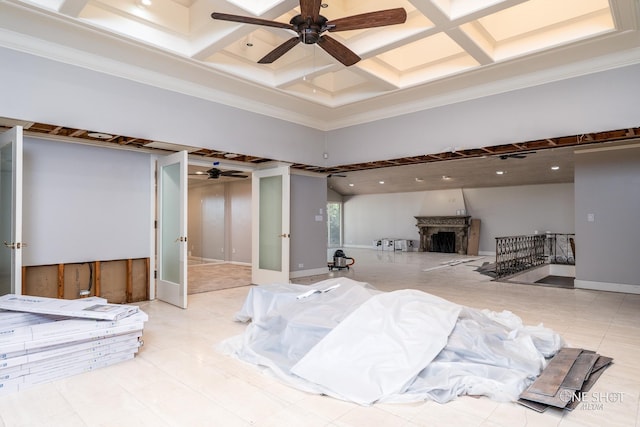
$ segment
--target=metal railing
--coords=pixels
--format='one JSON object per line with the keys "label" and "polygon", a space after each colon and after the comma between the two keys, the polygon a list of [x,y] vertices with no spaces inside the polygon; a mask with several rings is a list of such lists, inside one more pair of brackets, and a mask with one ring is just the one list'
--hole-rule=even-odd
{"label": "metal railing", "polygon": [[545,254],[548,258],[549,263],[554,264],[566,264],[575,265],[575,234],[561,233],[546,233],[546,237]]}
{"label": "metal railing", "polygon": [[496,237],[496,277],[498,278],[507,276],[533,268],[546,263],[545,249],[546,235],[522,235],[518,236]]}

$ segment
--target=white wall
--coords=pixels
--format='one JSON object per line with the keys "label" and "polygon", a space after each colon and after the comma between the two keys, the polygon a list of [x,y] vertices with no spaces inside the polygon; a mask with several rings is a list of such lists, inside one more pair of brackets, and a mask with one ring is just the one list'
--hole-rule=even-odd
{"label": "white wall", "polygon": [[427,216],[456,215],[460,209],[465,209],[463,193],[459,188],[450,190],[363,195],[345,197],[343,205],[344,227],[344,246],[372,246],[372,241],[384,238],[391,238],[415,240],[420,240],[414,216]]}
{"label": "white wall", "polygon": [[466,209],[468,215],[481,220],[480,239],[480,252],[484,254],[495,254],[495,238],[508,235],[533,234],[535,230],[568,233],[574,233],[574,207],[573,184],[551,184],[526,186],[447,190],[403,193],[364,195],[344,198],[344,222],[345,246],[371,246],[373,240],[385,237],[418,240],[419,236],[414,216],[456,215],[458,209]]}
{"label": "white wall", "polygon": [[485,253],[495,253],[495,237],[535,234],[536,229],[540,234],[549,231],[556,233],[574,233],[574,187],[572,183],[562,184],[532,185],[525,186],[465,189],[464,192],[468,215],[481,220],[480,235],[480,252]]}
{"label": "white wall", "polygon": [[154,217],[151,172],[152,164],[150,154],[65,143],[26,137],[24,141],[24,160],[23,241],[29,245],[23,252],[23,265],[27,266],[120,259],[150,257],[151,224]]}

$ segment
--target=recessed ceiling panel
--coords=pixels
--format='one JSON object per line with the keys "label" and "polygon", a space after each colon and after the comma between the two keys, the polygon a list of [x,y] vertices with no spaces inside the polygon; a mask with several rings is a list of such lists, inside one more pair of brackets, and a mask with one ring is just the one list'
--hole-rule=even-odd
{"label": "recessed ceiling panel", "polygon": [[423,67],[428,64],[432,64],[436,62],[445,60],[454,56],[464,53],[464,50],[454,41],[444,33],[439,33],[432,36],[409,43],[387,52],[378,55],[378,58],[390,65],[400,72],[405,72],[418,67]]}
{"label": "recessed ceiling panel", "polygon": [[340,92],[352,87],[364,84],[368,81],[361,75],[353,72],[350,69],[346,68],[339,71],[323,74],[312,79],[312,84],[320,88],[330,92]]}
{"label": "recessed ceiling panel", "polygon": [[549,0],[532,0],[479,19],[475,22],[464,25],[461,28],[481,46],[489,46],[494,60],[502,60],[592,37],[614,29],[614,24],[607,0],[568,0],[560,2]]}
{"label": "recessed ceiling panel", "polygon": [[588,19],[590,14],[597,13],[603,10],[609,11],[609,6],[608,0],[532,0],[481,18],[478,21],[497,43],[501,43],[513,38],[522,37],[529,33],[543,31],[555,26],[563,27],[569,25],[574,21]]}
{"label": "recessed ceiling panel", "polygon": [[274,7],[283,2],[283,0],[226,0],[227,2],[240,8],[244,10],[257,17],[263,14]]}

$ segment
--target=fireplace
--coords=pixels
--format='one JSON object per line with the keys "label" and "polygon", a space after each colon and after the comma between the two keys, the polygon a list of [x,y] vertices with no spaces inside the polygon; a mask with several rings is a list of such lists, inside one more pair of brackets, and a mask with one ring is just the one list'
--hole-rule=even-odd
{"label": "fireplace", "polygon": [[420,239],[419,251],[439,252],[443,252],[463,254],[467,254],[469,228],[470,226],[470,216],[429,216],[425,217],[415,217],[417,221],[416,225],[419,229]]}

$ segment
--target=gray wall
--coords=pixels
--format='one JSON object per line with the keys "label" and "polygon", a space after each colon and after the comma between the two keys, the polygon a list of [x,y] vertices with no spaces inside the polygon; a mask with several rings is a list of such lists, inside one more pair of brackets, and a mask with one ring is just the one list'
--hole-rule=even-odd
{"label": "gray wall", "polygon": [[251,216],[252,218],[252,189],[250,180],[230,182],[227,186],[227,193],[229,197],[227,205],[227,228],[230,232],[228,235],[228,247],[231,247],[230,262],[251,263],[252,255]]}
{"label": "gray wall", "polygon": [[159,88],[0,47],[0,78],[3,100],[12,100],[0,103],[0,117],[54,124],[172,143],[254,155],[286,161],[312,163],[322,159],[324,148],[324,134],[318,130]]}
{"label": "gray wall", "polygon": [[209,260],[224,260],[227,255],[225,249],[226,245],[225,234],[225,184],[189,184],[188,191],[188,252],[190,256],[203,258]]}
{"label": "gray wall", "polygon": [[575,158],[575,212],[576,234],[576,287],[634,292],[640,292],[640,228],[638,224],[640,208],[640,145],[625,148],[576,151]]}
{"label": "gray wall", "polygon": [[329,161],[346,164],[395,158],[517,142],[625,128],[638,126],[637,98],[628,94],[640,94],[640,63],[629,66],[511,91],[481,98],[410,113],[328,132],[327,138]]}
{"label": "gray wall", "polygon": [[532,234],[537,230],[542,233],[546,231],[569,233],[574,233],[574,203],[573,184],[550,184],[525,186],[431,191],[404,193],[368,195],[344,198],[344,222],[345,246],[356,246],[371,247],[373,240],[385,237],[409,239],[417,241],[419,237],[414,216],[455,215],[458,209],[466,209],[468,215],[481,220],[480,239],[480,254],[495,254],[495,238],[507,235]]}
{"label": "gray wall", "polygon": [[149,154],[65,143],[26,137],[24,141],[23,206],[23,239],[28,245],[23,252],[23,265],[27,266],[120,259],[151,257],[151,224],[155,216],[153,211],[152,162]]}
{"label": "gray wall", "polygon": [[469,189],[465,189],[464,193],[468,214],[481,220],[480,235],[480,252],[495,254],[495,237],[533,234],[537,231],[541,234],[547,231],[554,233],[574,233],[574,184],[561,184],[533,185],[523,186]]}
{"label": "gray wall", "polygon": [[190,184],[188,192],[188,226],[189,250],[192,257],[200,257],[210,260],[218,260],[241,263],[251,263],[251,180],[244,180],[226,183]]}
{"label": "gray wall", "polygon": [[327,224],[326,220],[327,184],[325,177],[298,175],[291,173],[291,207],[290,230],[291,235],[290,258],[290,269],[294,278],[309,274],[316,274],[321,270],[322,274],[327,271]]}
{"label": "gray wall", "polygon": [[[410,113],[327,132],[124,79],[0,47],[0,79],[3,83],[3,98],[12,101],[0,103],[0,116],[42,122],[174,143],[261,156],[284,161],[329,166],[440,152],[458,148],[469,148],[637,126],[637,101],[630,93],[640,93],[640,64],[633,65],[498,94],[491,96]],[[365,104],[361,114],[368,119]]]}

